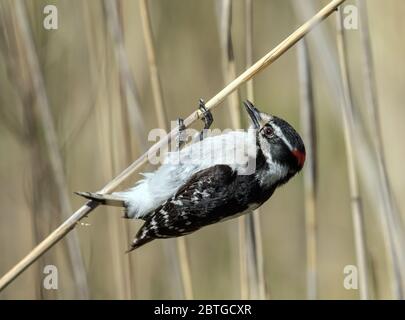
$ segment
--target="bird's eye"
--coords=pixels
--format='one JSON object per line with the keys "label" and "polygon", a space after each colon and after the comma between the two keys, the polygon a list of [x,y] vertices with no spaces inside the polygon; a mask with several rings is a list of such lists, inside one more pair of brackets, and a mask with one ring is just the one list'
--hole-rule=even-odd
{"label": "bird's eye", "polygon": [[274,131],[272,127],[268,126],[267,126],[263,128],[263,131],[266,136],[270,136],[273,135]]}

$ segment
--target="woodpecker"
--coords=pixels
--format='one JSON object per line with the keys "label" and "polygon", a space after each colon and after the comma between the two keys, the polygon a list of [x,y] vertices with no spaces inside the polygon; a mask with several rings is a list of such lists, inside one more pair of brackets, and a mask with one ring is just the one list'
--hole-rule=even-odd
{"label": "woodpecker", "polygon": [[[156,171],[143,174],[145,178],[128,190],[111,194],[101,194],[85,192],[78,192],[79,195],[102,204],[125,207],[125,218],[140,219],[145,221],[130,246],[129,252],[155,239],[171,238],[187,235],[205,226],[233,218],[252,211],[260,206],[271,197],[276,188],[284,184],[302,169],[305,161],[305,147],[301,138],[294,128],[283,119],[261,112],[249,101],[245,101],[244,105],[252,121],[249,131],[233,131],[215,136],[210,136],[191,144],[176,152],[169,152],[162,165]],[[212,123],[212,116],[200,100],[200,107],[205,110],[206,129]]]}

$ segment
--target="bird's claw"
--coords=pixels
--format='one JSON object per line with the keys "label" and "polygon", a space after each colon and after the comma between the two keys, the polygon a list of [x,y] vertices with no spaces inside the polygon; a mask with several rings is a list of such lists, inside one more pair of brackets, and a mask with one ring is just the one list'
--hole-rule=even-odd
{"label": "bird's claw", "polygon": [[202,119],[204,123],[204,127],[202,131],[200,133],[200,140],[203,140],[205,136],[205,131],[209,129],[213,122],[213,117],[211,112],[206,108],[205,103],[203,99],[200,99],[199,102],[199,109],[201,113],[201,114],[200,118]]}
{"label": "bird's claw", "polygon": [[178,128],[177,145],[177,150],[181,150],[180,149],[186,141],[185,132],[186,128],[184,124],[184,120],[182,118],[178,118],[177,120],[178,124]]}

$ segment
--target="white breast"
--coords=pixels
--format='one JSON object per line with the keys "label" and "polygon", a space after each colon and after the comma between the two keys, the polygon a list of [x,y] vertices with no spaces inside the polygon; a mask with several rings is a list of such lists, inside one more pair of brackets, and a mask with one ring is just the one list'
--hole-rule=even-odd
{"label": "white breast", "polygon": [[267,160],[267,161],[269,168],[268,170],[262,170],[257,172],[256,174],[261,186],[266,187],[271,186],[278,181],[279,181],[287,176],[288,172],[288,168],[287,167],[277,163],[270,160]]}

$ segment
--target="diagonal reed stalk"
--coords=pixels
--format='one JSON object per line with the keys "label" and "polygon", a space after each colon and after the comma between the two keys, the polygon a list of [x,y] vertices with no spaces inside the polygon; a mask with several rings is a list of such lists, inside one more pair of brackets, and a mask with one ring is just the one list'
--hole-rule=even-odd
{"label": "diagonal reed stalk", "polygon": [[[334,12],[338,6],[346,0],[333,0],[297,29],[278,45],[264,56],[225,87],[206,103],[207,110],[210,110],[218,106],[227,96],[262,70],[270,65],[279,58],[290,48],[301,39],[317,25]],[[98,203],[91,201],[87,201],[84,205],[71,215],[68,219],[32,250],[19,262],[0,279],[0,291],[2,290],[15,279],[34,262],[54,245],[66,236],[77,224],[81,219],[85,217],[97,207]],[[178,135],[178,128],[176,127],[163,138],[156,143],[145,153],[135,161],[127,168],[103,187],[99,192],[102,193],[108,193],[113,191],[122,183],[133,175],[141,166],[147,162],[149,155],[153,155]],[[201,111],[195,111],[184,120],[184,125],[188,127],[201,118]]]}
{"label": "diagonal reed stalk", "polygon": [[356,169],[354,149],[358,141],[355,136],[354,125],[355,127],[353,104],[347,59],[346,41],[344,35],[342,10],[339,10],[337,17],[337,44],[342,84],[342,109],[344,137],[345,142],[350,192],[355,243],[357,264],[359,272],[359,283],[360,299],[365,300],[369,299],[368,272],[367,249],[365,234],[364,219],[362,204],[362,199],[360,195]]}
{"label": "diagonal reed stalk", "polygon": [[313,92],[313,82],[308,50],[306,41],[303,39],[297,44],[298,54],[299,82],[300,96],[301,124],[303,136],[303,140],[305,141],[307,158],[304,170],[305,213],[306,245],[307,267],[307,280],[307,300],[313,300],[317,299],[318,293],[318,287],[317,278],[318,274],[317,265],[317,221],[316,208],[317,186],[317,155],[316,122]]}
{"label": "diagonal reed stalk", "polygon": [[[168,123],[169,123],[165,108],[161,83],[156,58],[152,27],[149,10],[148,1],[146,0],[139,0],[140,9],[140,13],[146,50],[151,81],[152,90],[156,114],[158,121],[158,126],[168,131]],[[180,272],[183,287],[183,291],[185,299],[193,299],[193,292],[190,265],[186,239],[185,237],[179,237],[174,240],[177,247],[177,253],[172,246],[175,243],[171,241],[163,242],[167,249],[169,259],[177,259],[171,262],[174,267],[180,266]],[[169,253],[174,251],[174,254]]]}
{"label": "diagonal reed stalk", "polygon": [[[399,256],[395,258],[400,260],[396,272],[397,274],[395,282],[393,285],[397,297],[403,297],[405,282],[404,284],[405,251],[400,248],[404,248],[403,229],[403,224],[400,218],[400,214],[396,209],[394,196],[391,190],[386,164],[384,148],[382,137],[382,132],[378,101],[376,80],[375,76],[373,59],[368,22],[367,5],[365,0],[357,0],[357,4],[359,12],[360,22],[360,31],[362,58],[362,64],[365,100],[368,108],[370,128],[372,128],[372,137],[377,161],[380,191],[382,199],[383,209],[387,215],[391,217],[391,225],[395,228],[394,232],[396,251]],[[400,277],[402,280],[402,285],[399,281]]]}
{"label": "diagonal reed stalk", "polygon": [[[253,213],[247,215],[240,218],[245,220],[246,230],[245,239],[247,254],[246,252],[247,260],[246,258],[249,289],[249,295],[250,299],[259,299],[263,300],[267,298],[264,271],[264,263],[261,231],[260,224],[260,209],[256,209]],[[245,35],[246,57],[246,66],[248,67],[253,64],[253,0],[245,0]],[[253,78],[246,83],[247,93],[247,99],[254,103],[254,93]]]}
{"label": "diagonal reed stalk", "polygon": [[[29,78],[33,89],[35,98],[34,103],[37,108],[37,110],[43,131],[49,159],[51,172],[55,181],[61,209],[62,219],[68,219],[72,211],[66,180],[63,168],[63,161],[60,153],[56,131],[47,96],[44,82],[35,47],[28,24],[28,19],[23,1],[15,1],[16,17],[16,28],[17,32],[21,38],[21,49],[24,52],[29,74]],[[82,299],[88,298],[89,293],[87,283],[86,271],[81,254],[79,239],[75,232],[67,241],[69,256],[74,278],[75,279],[77,296]]]}

